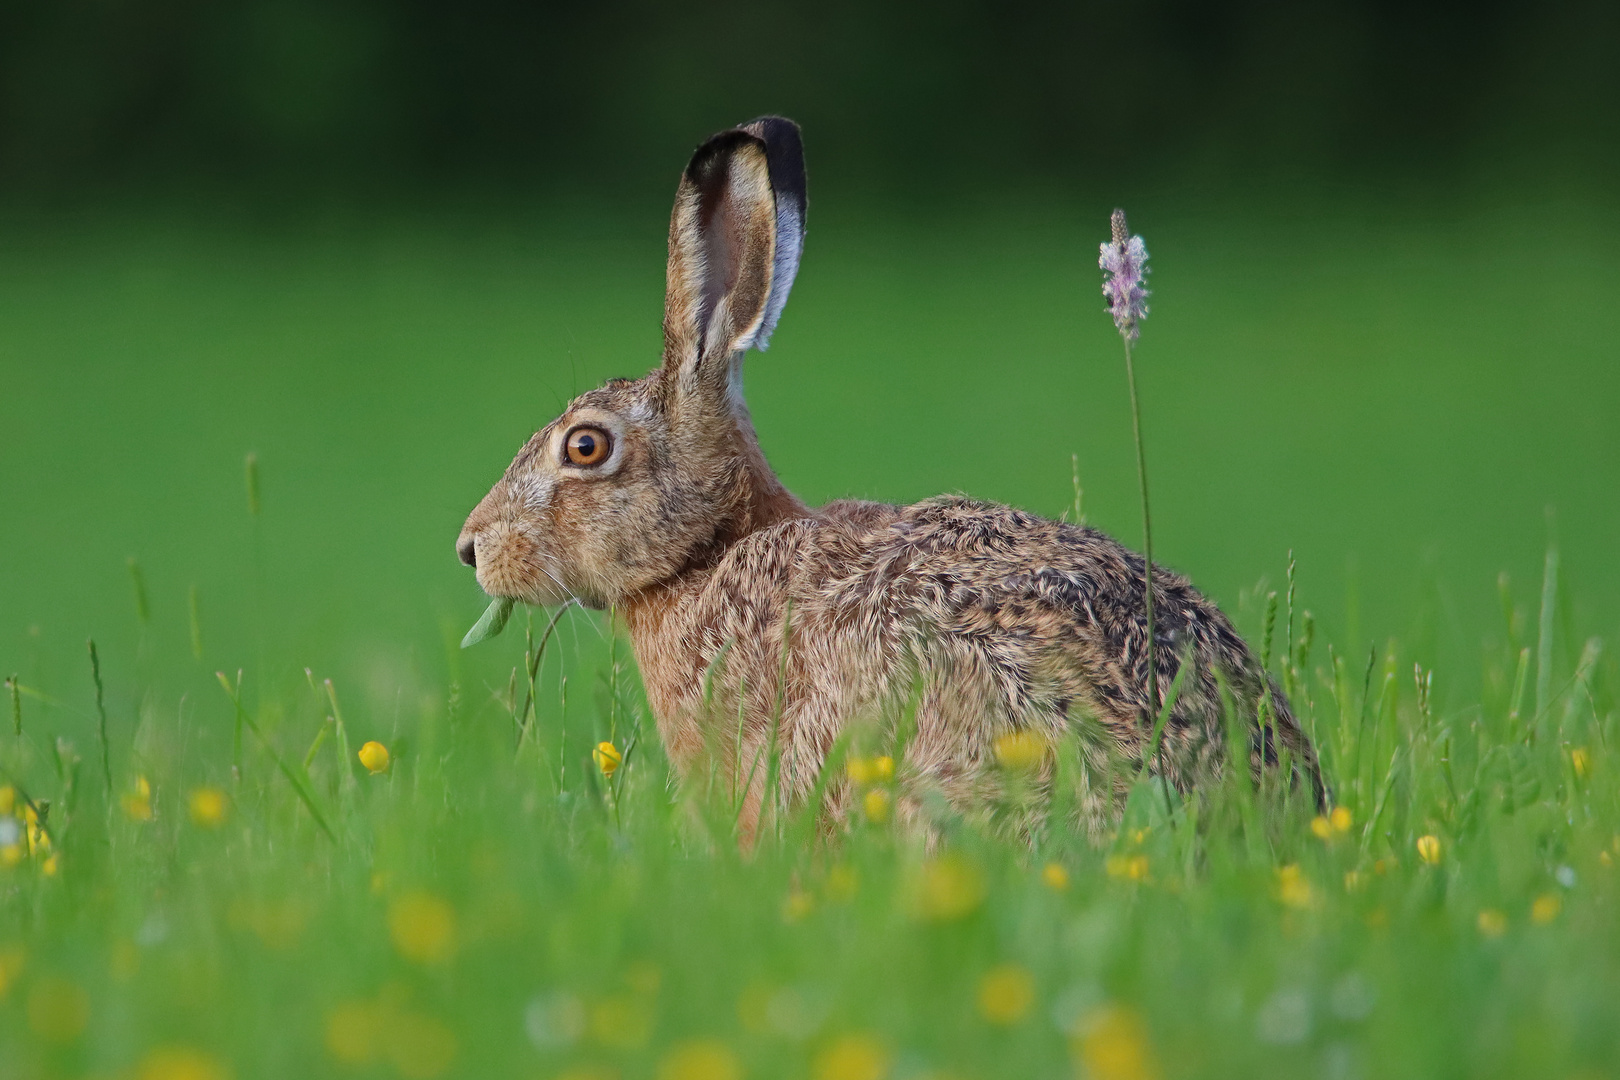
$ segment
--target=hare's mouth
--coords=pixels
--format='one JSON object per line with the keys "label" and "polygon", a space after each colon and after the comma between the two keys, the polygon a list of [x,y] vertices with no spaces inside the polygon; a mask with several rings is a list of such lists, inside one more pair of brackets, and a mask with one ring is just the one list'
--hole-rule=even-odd
{"label": "hare's mouth", "polygon": [[505,523],[491,523],[457,546],[459,551],[470,547],[479,586],[491,597],[516,599],[535,606],[555,605],[577,597],[564,581],[561,567],[524,529]]}

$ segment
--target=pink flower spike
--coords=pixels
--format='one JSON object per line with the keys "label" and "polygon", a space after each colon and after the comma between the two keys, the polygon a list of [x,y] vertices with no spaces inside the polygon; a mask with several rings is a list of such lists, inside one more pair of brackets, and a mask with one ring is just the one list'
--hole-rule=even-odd
{"label": "pink flower spike", "polygon": [[1139,335],[1139,323],[1148,313],[1147,297],[1151,294],[1145,286],[1148,254],[1141,236],[1129,236],[1124,211],[1116,208],[1111,217],[1112,241],[1100,245],[1099,268],[1107,274],[1102,290],[1117,329],[1126,341],[1135,341]]}

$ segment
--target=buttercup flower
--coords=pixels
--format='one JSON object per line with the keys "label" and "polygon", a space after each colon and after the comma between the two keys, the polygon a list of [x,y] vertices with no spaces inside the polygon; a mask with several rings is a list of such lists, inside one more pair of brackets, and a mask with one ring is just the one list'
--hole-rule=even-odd
{"label": "buttercup flower", "polygon": [[424,964],[432,964],[447,961],[456,949],[456,923],[454,909],[443,899],[430,893],[417,891],[403,894],[389,906],[388,921],[390,935],[397,950],[406,958]]}
{"label": "buttercup flower", "polygon": [[890,1055],[881,1043],[868,1035],[849,1035],[837,1039],[816,1056],[813,1072],[814,1080],[881,1080],[889,1071]]}
{"label": "buttercup flower", "polygon": [[1013,771],[1023,772],[1032,770],[1040,764],[1047,750],[1046,740],[1036,733],[1028,731],[1016,731],[999,736],[995,741],[994,747],[997,760],[1003,767]]}
{"label": "buttercup flower", "polygon": [[1442,850],[1441,843],[1437,836],[1430,834],[1418,838],[1416,842],[1416,848],[1422,861],[1429,865],[1438,865],[1441,860]]}
{"label": "buttercup flower", "polygon": [[193,790],[189,797],[188,804],[190,817],[193,823],[203,828],[216,828],[223,824],[229,814],[229,804],[223,791],[212,787],[204,787]]}
{"label": "buttercup flower", "polygon": [[1121,1006],[1105,1005],[1084,1017],[1078,1027],[1073,1044],[1073,1051],[1086,1076],[1099,1080],[1154,1080],[1158,1075],[1157,1065],[1147,1038],[1145,1026],[1136,1011]]}
{"label": "buttercup flower", "polygon": [[387,771],[390,765],[390,753],[384,744],[373,740],[365,743],[358,752],[358,760],[373,776]]}
{"label": "buttercup flower", "polygon": [[1069,884],[1069,873],[1062,864],[1055,862],[1049,862],[1043,867],[1041,876],[1044,884],[1055,891],[1065,890]]}
{"label": "buttercup flower", "polygon": [[595,763],[604,777],[611,777],[621,765],[623,759],[622,754],[610,741],[602,741],[594,749],[592,755]]}
{"label": "buttercup flower", "polygon": [[154,816],[151,801],[151,786],[145,776],[137,776],[133,788],[121,797],[121,805],[126,815],[131,819],[138,822],[150,822]]}
{"label": "buttercup flower", "polygon": [[978,990],[978,1004],[981,1015],[990,1022],[1002,1026],[1011,1026],[1024,1018],[1033,1003],[1035,994],[1033,977],[1023,968],[1010,963],[993,969],[982,977]]}
{"label": "buttercup flower", "polygon": [[863,800],[863,806],[867,819],[875,824],[881,824],[888,819],[892,800],[888,791],[880,788],[874,788],[866,793]]}
{"label": "buttercup flower", "polygon": [[657,1074],[658,1080],[742,1080],[743,1072],[741,1064],[733,1051],[725,1044],[717,1040],[705,1039],[685,1042],[673,1047],[660,1061]]}

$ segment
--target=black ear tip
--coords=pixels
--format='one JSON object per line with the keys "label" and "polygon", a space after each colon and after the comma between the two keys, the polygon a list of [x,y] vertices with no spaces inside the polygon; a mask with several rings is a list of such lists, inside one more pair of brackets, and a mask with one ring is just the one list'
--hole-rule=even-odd
{"label": "black ear tip", "polygon": [[755,119],[740,128],[759,138],[766,146],[768,166],[772,185],[779,197],[785,195],[797,199],[802,205],[806,194],[806,174],[801,129],[793,120],[778,116],[766,116]]}
{"label": "black ear tip", "polygon": [[767,116],[713,135],[695,151],[686,169],[686,177],[701,188],[706,188],[724,169],[724,164],[739,145],[749,142],[763,144],[772,187],[779,198],[785,197],[804,205],[806,194],[806,177],[801,132],[797,123],[784,117]]}

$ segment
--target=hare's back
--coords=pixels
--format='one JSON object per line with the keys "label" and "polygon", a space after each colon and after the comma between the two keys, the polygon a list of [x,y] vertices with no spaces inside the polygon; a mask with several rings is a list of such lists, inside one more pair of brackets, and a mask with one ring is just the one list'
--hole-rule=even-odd
{"label": "hare's back", "polygon": [[[954,642],[984,658],[990,668],[1004,674],[1008,709],[1016,715],[1044,697],[1059,702],[1080,691],[1125,715],[1135,713],[1146,697],[1146,628],[1142,557],[1097,530],[1055,521],[1009,507],[946,496],[899,508],[852,503],[817,533],[822,572],[801,601],[846,625],[856,620],[873,629]],[[1173,671],[1179,655],[1189,647],[1206,673],[1211,663],[1236,674],[1252,666],[1246,647],[1222,613],[1179,575],[1156,566],[1154,573],[1155,636],[1160,672]]]}

